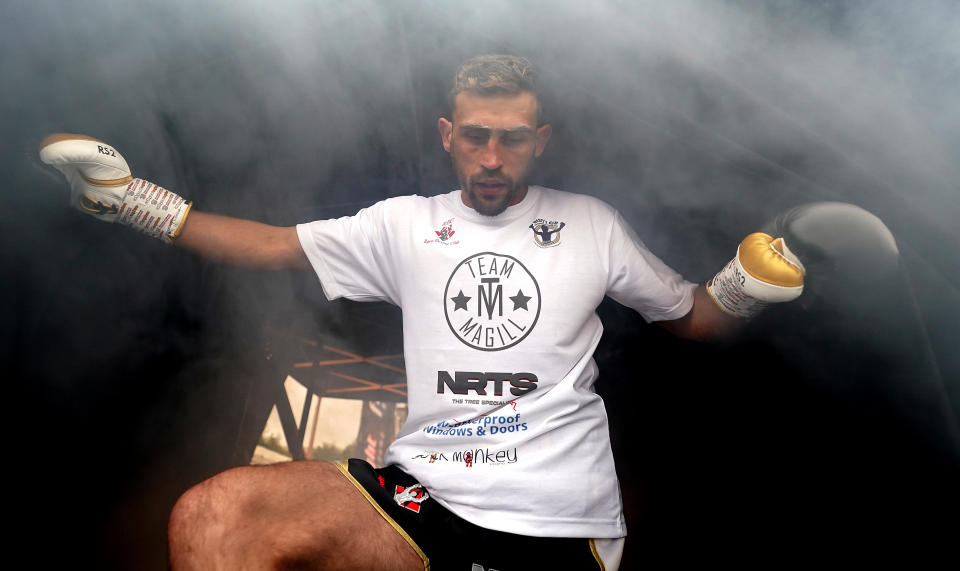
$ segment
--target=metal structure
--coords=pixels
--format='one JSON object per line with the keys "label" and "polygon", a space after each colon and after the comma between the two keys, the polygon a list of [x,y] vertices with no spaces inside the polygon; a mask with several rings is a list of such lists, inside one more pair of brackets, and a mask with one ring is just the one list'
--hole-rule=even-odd
{"label": "metal structure", "polygon": [[[336,345],[344,340],[327,342],[275,333],[267,348],[267,358],[280,381],[274,402],[291,456],[296,460],[307,459],[305,451],[313,449],[314,430],[307,430],[312,407],[315,422],[323,397],[332,397],[366,401],[358,437],[358,455],[372,462],[382,458],[383,451],[393,439],[402,420],[397,418],[396,403],[406,403],[406,380],[402,354],[365,356]],[[306,388],[307,392],[302,409],[295,412],[282,382],[290,375]],[[283,347],[280,351],[272,351],[273,347]],[[300,421],[295,420],[298,412]]]}

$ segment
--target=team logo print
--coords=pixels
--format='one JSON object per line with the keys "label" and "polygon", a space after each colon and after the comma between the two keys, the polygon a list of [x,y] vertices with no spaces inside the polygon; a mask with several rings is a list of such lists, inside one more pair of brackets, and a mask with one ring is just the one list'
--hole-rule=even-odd
{"label": "team logo print", "polygon": [[423,501],[429,498],[429,496],[419,483],[408,488],[398,485],[395,486],[395,493],[394,498],[397,504],[410,510],[419,513]]}
{"label": "team logo print", "polygon": [[457,265],[450,277],[444,292],[444,307],[446,320],[451,331],[461,342],[475,349],[486,351],[497,351],[509,348],[519,343],[531,332],[539,317],[541,306],[541,295],[537,281],[522,263],[511,256],[488,252],[484,252],[468,257]]}
{"label": "team logo print", "polygon": [[544,248],[556,246],[560,243],[560,232],[565,226],[565,222],[549,221],[542,219],[537,219],[528,227],[533,231],[535,243],[540,247]]}

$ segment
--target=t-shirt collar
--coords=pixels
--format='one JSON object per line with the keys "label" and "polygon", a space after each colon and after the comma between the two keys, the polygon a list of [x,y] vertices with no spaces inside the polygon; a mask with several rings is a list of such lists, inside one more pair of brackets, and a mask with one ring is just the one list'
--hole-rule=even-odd
{"label": "t-shirt collar", "polygon": [[538,200],[540,195],[541,189],[539,186],[529,185],[525,197],[517,204],[509,206],[505,211],[495,216],[490,216],[482,215],[472,208],[464,204],[461,197],[462,190],[457,190],[450,193],[449,197],[453,204],[454,209],[465,219],[480,223],[484,223],[494,225],[498,225],[512,221],[528,212]]}

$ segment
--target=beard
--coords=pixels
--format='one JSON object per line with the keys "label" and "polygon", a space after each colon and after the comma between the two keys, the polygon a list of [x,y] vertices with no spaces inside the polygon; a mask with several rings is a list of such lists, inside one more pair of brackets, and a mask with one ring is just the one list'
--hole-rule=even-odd
{"label": "beard", "polygon": [[[458,163],[455,157],[455,153],[451,152],[452,163],[463,192],[476,212],[485,216],[497,216],[506,210],[509,206],[523,197],[527,187],[527,176],[533,163],[515,179],[498,170],[493,171],[485,170],[472,176],[468,175]],[[483,192],[482,188],[492,181],[503,185],[503,192],[492,195]]]}
{"label": "beard", "polygon": [[[505,211],[507,207],[517,199],[526,185],[517,182],[501,173],[482,173],[464,180],[464,176],[460,176],[461,187],[473,207],[479,214],[487,216],[496,216]],[[504,185],[504,193],[494,196],[490,196],[483,193],[478,188],[484,185],[479,181],[489,182],[492,178]]]}

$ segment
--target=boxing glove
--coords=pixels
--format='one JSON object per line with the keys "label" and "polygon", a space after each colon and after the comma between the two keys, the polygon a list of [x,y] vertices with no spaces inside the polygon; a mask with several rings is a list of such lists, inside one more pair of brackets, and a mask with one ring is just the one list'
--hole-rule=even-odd
{"label": "boxing glove", "polygon": [[762,229],[768,233],[783,237],[790,244],[792,252],[801,259],[809,273],[806,285],[809,292],[834,297],[838,294],[860,296],[889,282],[900,269],[900,258],[897,243],[891,232],[877,216],[853,204],[825,201],[805,204],[784,211]]}
{"label": "boxing glove", "polygon": [[66,177],[71,189],[70,204],[80,211],[104,221],[120,223],[168,243],[178,236],[182,229],[192,204],[176,194],[145,180],[133,178],[125,159],[112,147],[101,141],[84,135],[59,133],[48,136],[42,143],[39,153],[43,162],[56,168]]}
{"label": "boxing glove", "polygon": [[775,238],[765,233],[759,232],[747,236],[740,244],[736,255],[706,286],[707,292],[722,310],[731,315],[744,318],[751,317],[771,303],[790,301],[799,297],[803,290],[805,270],[803,264],[789,248],[783,238]]}

